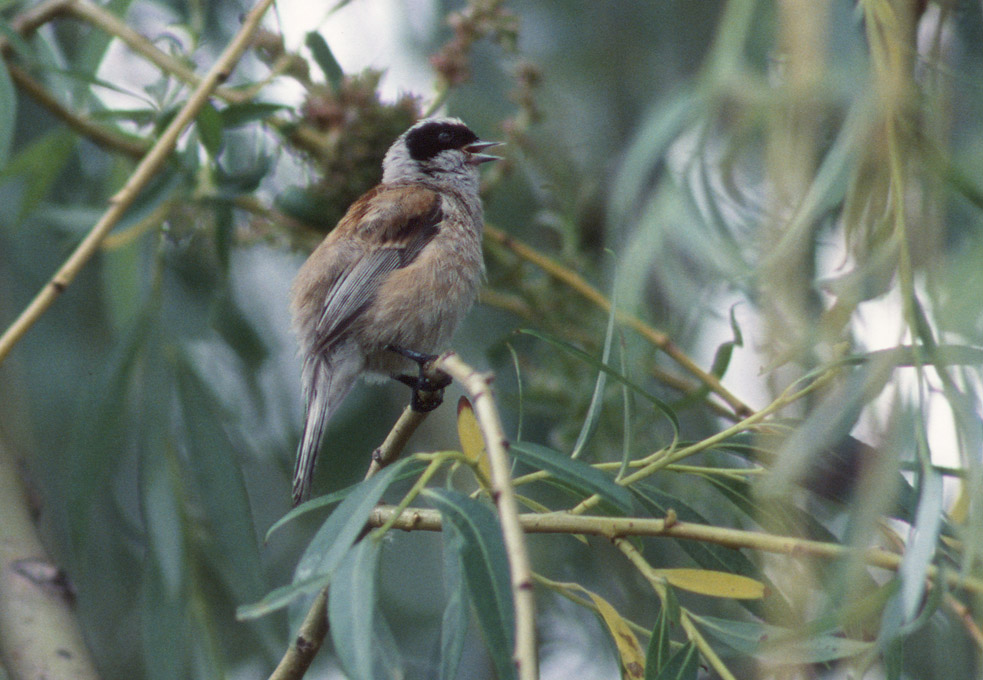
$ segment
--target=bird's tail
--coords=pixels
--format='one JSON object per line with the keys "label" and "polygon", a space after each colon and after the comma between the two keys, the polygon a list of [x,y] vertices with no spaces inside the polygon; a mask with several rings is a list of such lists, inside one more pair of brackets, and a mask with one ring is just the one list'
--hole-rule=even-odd
{"label": "bird's tail", "polygon": [[361,365],[348,365],[353,362],[342,362],[338,367],[318,357],[305,359],[302,378],[306,400],[306,418],[302,437],[298,449],[294,471],[292,495],[294,506],[309,498],[311,484],[317,456],[324,428],[331,416],[351,389],[361,370]]}

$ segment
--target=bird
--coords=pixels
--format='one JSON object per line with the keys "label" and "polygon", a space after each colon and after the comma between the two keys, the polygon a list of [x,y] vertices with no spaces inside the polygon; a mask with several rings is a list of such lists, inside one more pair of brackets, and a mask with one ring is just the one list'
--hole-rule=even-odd
{"label": "bird", "polygon": [[[426,411],[440,403],[424,404],[418,397],[420,390],[434,391],[448,384],[430,384],[423,368],[445,346],[474,301],[484,272],[481,244],[483,208],[479,192],[479,166],[500,158],[483,152],[501,143],[481,140],[462,120],[450,117],[429,117],[416,122],[393,143],[383,158],[381,182],[358,198],[299,269],[291,290],[292,324],[302,360],[301,380],[307,413],[296,457],[292,491],[294,506],[308,499],[324,427],[360,377],[374,380],[394,377],[414,388],[412,407]],[[419,376],[400,373],[417,362]]]}

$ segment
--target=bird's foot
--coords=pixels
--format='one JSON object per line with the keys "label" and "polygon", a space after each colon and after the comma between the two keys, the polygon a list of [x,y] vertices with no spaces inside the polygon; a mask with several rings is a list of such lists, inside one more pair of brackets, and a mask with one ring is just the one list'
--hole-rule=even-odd
{"label": "bird's foot", "polygon": [[393,374],[393,378],[410,387],[413,391],[411,399],[411,408],[415,411],[423,413],[430,412],[441,405],[443,397],[443,389],[452,382],[452,378],[446,373],[436,368],[434,363],[438,356],[423,353],[396,346],[390,345],[385,348],[419,364],[419,375]]}

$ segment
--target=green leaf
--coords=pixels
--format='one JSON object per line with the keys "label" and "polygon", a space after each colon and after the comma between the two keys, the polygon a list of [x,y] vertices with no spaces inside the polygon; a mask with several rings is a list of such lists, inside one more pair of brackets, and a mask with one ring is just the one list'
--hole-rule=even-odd
{"label": "green leaf", "polygon": [[[187,575],[186,569],[187,555],[184,538],[184,527],[178,495],[179,477],[174,460],[162,437],[149,437],[144,444],[139,478],[141,506],[149,549],[145,559],[154,565],[155,573],[166,596],[179,599],[186,585]],[[158,428],[152,434],[163,435],[162,428]]]}
{"label": "green leaf", "polygon": [[328,602],[328,612],[329,626],[336,653],[347,675],[354,680],[378,680],[402,677],[402,669],[387,663],[382,663],[379,652],[381,648],[376,629],[377,620],[381,617],[376,600],[376,588],[381,548],[381,542],[367,537],[358,543],[340,563],[334,576]]}
{"label": "green leaf", "polygon": [[915,521],[912,527],[912,536],[908,542],[899,572],[902,584],[900,596],[903,606],[903,622],[907,623],[913,621],[922,602],[926,586],[926,575],[935,555],[944,514],[943,501],[943,477],[933,470],[924,470],[921,480],[919,501]]}
{"label": "green leaf", "polygon": [[538,469],[546,470],[558,480],[572,487],[585,496],[597,494],[621,513],[627,515],[632,511],[632,495],[623,487],[617,484],[603,472],[583,462],[569,458],[563,454],[543,446],[528,442],[514,442],[509,451],[519,460]]}
{"label": "green leaf", "polygon": [[645,680],[653,680],[669,661],[671,648],[670,643],[671,635],[670,622],[666,607],[661,607],[646,653]]}
{"label": "green leaf", "polygon": [[6,166],[13,140],[17,113],[17,95],[6,66],[2,65],[0,69],[0,168]]}
{"label": "green leaf", "polygon": [[[731,361],[734,347],[743,347],[743,335],[736,319],[735,312],[736,304],[730,308],[730,322],[732,333],[732,339],[723,343],[717,347],[711,367],[710,373],[719,379],[723,378]],[[674,402],[673,406],[678,410],[703,402],[710,392],[709,386],[705,383],[701,382],[699,387],[693,392]]]}
{"label": "green leaf", "polygon": [[[603,404],[603,395],[607,374],[603,371],[598,371],[596,382],[587,414],[571,453],[570,458],[577,459],[592,436],[598,424]],[[616,299],[612,298],[608,316],[605,338],[600,362],[606,366],[609,362],[612,343],[614,335],[616,315]]]}
{"label": "green leaf", "polygon": [[305,44],[311,52],[314,59],[324,74],[332,91],[338,92],[344,77],[343,71],[333,54],[329,46],[322,35],[315,31],[310,31],[305,38]]}
{"label": "green leaf", "polygon": [[691,614],[692,618],[710,635],[739,652],[756,657],[764,657],[779,663],[792,665],[801,664],[824,663],[865,653],[873,648],[876,643],[854,640],[830,633],[821,633],[805,636],[795,630],[754,622],[745,622]]}
{"label": "green leaf", "polygon": [[[699,666],[699,657],[695,643],[689,642],[673,654],[657,675],[650,676],[656,680],[696,680]],[[646,673],[646,678],[650,677]]]}
{"label": "green leaf", "polygon": [[286,105],[268,102],[247,101],[239,103],[232,103],[219,111],[222,127],[228,129],[240,127],[252,122],[266,120],[278,112],[288,108]]}
{"label": "green leaf", "polygon": [[453,680],[457,677],[468,627],[469,615],[467,604],[467,585],[464,578],[460,556],[464,551],[463,536],[459,531],[444,531],[443,536],[443,583],[447,601],[442,615],[439,671],[438,680]]}
{"label": "green leaf", "polygon": [[251,510],[241,470],[234,456],[234,446],[222,426],[224,418],[218,406],[219,400],[185,361],[179,360],[176,369],[180,399],[188,441],[194,445],[190,467],[211,536],[226,560],[225,576],[239,601],[258,598],[264,589],[261,561]]}
{"label": "green leaf", "polygon": [[213,104],[209,101],[202,106],[196,118],[197,128],[201,142],[212,158],[217,158],[221,153],[223,142],[222,118]]}
{"label": "green leaf", "polygon": [[386,468],[380,473],[356,486],[321,526],[296,566],[293,583],[275,589],[255,603],[239,607],[237,611],[237,618],[244,620],[260,617],[287,606],[301,596],[313,594],[328,585],[334,572],[364,529],[367,517],[388,487],[406,467],[420,464],[412,459],[404,459]]}
{"label": "green leaf", "polygon": [[146,561],[141,578],[141,641],[144,671],[148,680],[169,680],[189,677],[190,641],[191,635],[188,624],[188,614],[184,594],[173,592],[166,578],[152,561]]}
{"label": "green leaf", "polygon": [[[338,490],[331,493],[313,498],[293,508],[277,521],[267,530],[264,541],[268,541],[273,533],[285,525],[301,516],[324,508],[343,500],[362,484],[359,482],[343,489]],[[392,481],[393,483],[419,475],[427,465],[414,458],[406,458],[390,468],[400,466]],[[413,464],[406,463],[411,460]]]}
{"label": "green leaf", "polygon": [[64,169],[76,148],[77,142],[72,132],[63,128],[58,128],[38,138],[19,150],[5,165],[0,173],[0,181],[6,182],[15,177],[22,178],[25,184],[22,198],[15,219],[20,222],[27,215],[35,211],[41,202],[49,193],[52,187]]}
{"label": "green leaf", "polygon": [[515,669],[512,659],[514,648],[514,608],[509,576],[510,570],[499,524],[493,511],[486,505],[454,491],[439,489],[428,489],[423,492],[442,514],[445,530],[458,534],[450,543],[457,551],[475,613],[499,679],[504,680],[515,678]]}

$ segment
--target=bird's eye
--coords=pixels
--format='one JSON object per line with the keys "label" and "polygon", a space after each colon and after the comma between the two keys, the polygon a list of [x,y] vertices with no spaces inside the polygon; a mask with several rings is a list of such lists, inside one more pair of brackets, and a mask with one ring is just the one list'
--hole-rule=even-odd
{"label": "bird's eye", "polygon": [[449,144],[452,140],[452,133],[445,131],[438,134],[438,141],[442,144]]}

